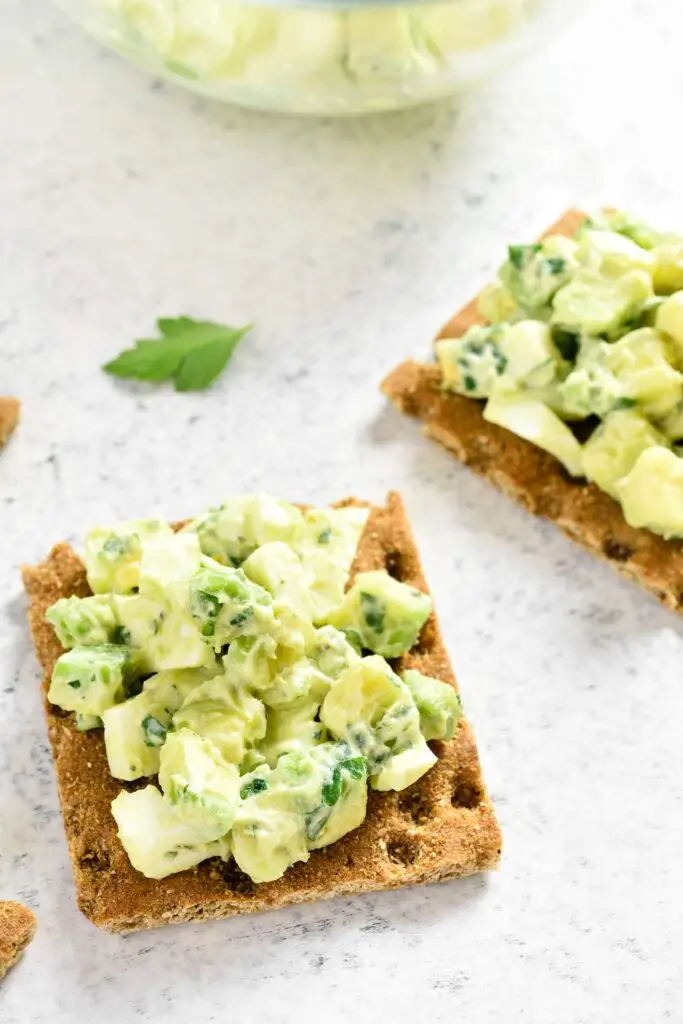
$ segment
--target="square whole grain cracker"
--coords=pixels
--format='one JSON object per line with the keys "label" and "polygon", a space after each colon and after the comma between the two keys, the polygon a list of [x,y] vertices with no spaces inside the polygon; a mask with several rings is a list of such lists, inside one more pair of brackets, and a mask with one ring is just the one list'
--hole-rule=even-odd
{"label": "square whole grain cracker", "polygon": [[17,426],[19,420],[21,404],[16,398],[0,396],[0,448],[7,442]]}
{"label": "square whole grain cracker", "polygon": [[0,980],[10,968],[14,965],[34,936],[36,928],[36,919],[32,911],[23,905],[14,901],[0,900]]}
{"label": "square whole grain cracker", "polygon": [[[484,402],[441,389],[441,373],[438,365],[406,361],[391,372],[381,385],[383,392],[401,411],[422,421],[424,433],[444,446],[471,469],[488,480],[514,501],[532,513],[550,520],[572,539],[596,555],[610,562],[622,573],[648,589],[666,606],[679,612],[683,611],[683,541],[668,540],[643,528],[632,528],[625,520],[620,505],[594,484],[571,477],[557,459],[540,448],[497,425],[488,422],[483,418]],[[476,297],[444,326],[436,339],[461,336],[470,326],[487,322],[478,312]],[[582,212],[571,209],[542,235],[560,234],[572,237],[586,218]]]}
{"label": "square whole grain cracker", "polygon": [[[308,862],[294,865],[278,881],[256,885],[230,861],[210,860],[191,870],[159,880],[148,879],[134,869],[118,839],[109,804],[119,791],[148,785],[149,779],[127,784],[110,777],[101,729],[79,733],[72,715],[44,701],[70,857],[72,861],[79,907],[95,924],[110,931],[123,932],[174,922],[226,917],[335,896],[447,880],[496,867],[500,853],[501,836],[482,777],[472,727],[462,718],[452,741],[431,743],[440,760],[421,780],[399,793],[369,792],[367,819],[359,828],[324,850],[312,852]],[[47,691],[53,667],[62,650],[51,626],[45,622],[45,610],[60,597],[90,594],[82,562],[69,545],[59,543],[42,564],[22,570],[29,601],[29,621],[37,655],[43,669],[43,691]],[[384,507],[371,506],[351,574],[385,568],[393,576],[426,592],[426,585],[416,547],[400,496],[391,492]],[[436,615],[432,612],[415,647],[392,665],[399,670],[410,666],[457,686],[441,636]],[[340,505],[365,503],[350,499]]]}

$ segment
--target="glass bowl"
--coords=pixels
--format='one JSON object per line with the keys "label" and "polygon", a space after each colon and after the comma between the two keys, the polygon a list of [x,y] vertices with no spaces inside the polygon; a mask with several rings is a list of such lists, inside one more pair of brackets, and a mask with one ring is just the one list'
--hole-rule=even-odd
{"label": "glass bowl", "polygon": [[339,115],[394,110],[457,93],[501,67],[513,57],[550,39],[582,7],[582,0],[421,0],[407,4],[373,0],[373,4],[351,0],[280,0],[235,2],[231,0],[56,0],[60,5],[98,40],[154,73],[209,97],[266,110],[300,114]]}

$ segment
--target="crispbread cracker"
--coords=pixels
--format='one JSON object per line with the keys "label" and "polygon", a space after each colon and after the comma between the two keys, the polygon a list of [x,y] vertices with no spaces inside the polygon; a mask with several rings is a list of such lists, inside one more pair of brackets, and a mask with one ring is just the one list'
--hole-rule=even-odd
{"label": "crispbread cracker", "polygon": [[16,398],[0,396],[0,447],[6,443],[16,427],[18,422],[21,408],[20,403]]}
{"label": "crispbread cracker", "polygon": [[[312,852],[309,862],[296,864],[278,881],[256,885],[231,862],[209,861],[192,870],[156,882],[134,871],[117,837],[109,803],[122,788],[138,788],[149,780],[127,785],[110,777],[101,730],[78,732],[72,716],[45,701],[45,705],[66,832],[80,908],[95,924],[111,931],[128,931],[181,921],[225,917],[339,895],[440,881],[495,867],[500,853],[500,833],[482,778],[473,732],[463,718],[452,741],[432,744],[440,759],[424,778],[400,793],[369,792],[368,815],[362,826],[325,850]],[[44,617],[46,608],[61,596],[89,594],[82,562],[69,546],[60,543],[40,566],[24,568],[24,582],[30,600],[29,619],[36,651],[44,672],[44,689],[48,687],[53,666],[62,649]],[[391,492],[384,508],[372,506],[351,574],[385,567],[392,575],[425,591],[427,587],[400,495]],[[434,613],[425,625],[417,645],[398,662],[398,669],[412,667],[456,685]],[[354,500],[340,504],[366,504]]]}
{"label": "crispbread cracker", "polygon": [[0,980],[18,959],[25,948],[33,938],[36,928],[36,918],[31,910],[19,903],[11,901],[0,900]]}
{"label": "crispbread cracker", "polygon": [[[594,484],[572,479],[557,459],[531,443],[483,418],[484,403],[441,389],[441,373],[438,365],[407,361],[395,369],[381,384],[383,392],[402,411],[421,420],[426,434],[446,447],[464,463],[530,512],[551,520],[566,534],[596,555],[612,563],[619,571],[647,588],[665,605],[677,611],[683,611],[683,542],[664,539],[646,529],[635,529],[626,523],[620,505]],[[473,324],[486,322],[478,313],[476,298],[449,321],[440,332],[438,338],[459,337]],[[570,210],[544,234],[574,235],[586,216],[579,211]]]}

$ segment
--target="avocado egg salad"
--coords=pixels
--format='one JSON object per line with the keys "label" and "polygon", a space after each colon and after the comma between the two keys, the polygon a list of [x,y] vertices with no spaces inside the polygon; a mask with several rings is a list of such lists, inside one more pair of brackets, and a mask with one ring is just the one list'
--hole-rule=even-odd
{"label": "avocado egg salad", "polygon": [[585,220],[574,238],[552,235],[533,245],[511,245],[496,282],[482,292],[477,303],[487,325],[473,325],[461,337],[438,340],[435,346],[444,388],[485,402],[484,417],[557,457],[572,477],[589,479],[619,503],[629,526],[644,527],[669,539],[683,535],[683,236],[662,233],[617,211],[606,211]]}
{"label": "avocado egg salad", "polygon": [[538,4],[538,0],[454,0],[394,7],[350,4],[285,6],[265,3],[238,3],[227,0],[97,0],[102,6],[102,30],[107,41],[121,52],[195,84],[209,87],[224,84],[267,93],[273,90],[295,91],[314,110],[319,94],[342,95],[351,88],[361,94],[368,87],[438,79],[454,60],[496,45],[525,26]]}
{"label": "avocado egg salad", "polygon": [[433,607],[430,597],[378,570],[359,574],[346,586],[369,509],[357,505],[305,510],[264,495],[243,495],[229,500],[177,529],[162,520],[131,521],[92,530],[86,538],[84,561],[92,596],[60,598],[45,613],[65,651],[56,662],[48,693],[49,701],[75,716],[79,730],[102,729],[110,774],[126,784],[148,779],[149,784],[122,790],[111,803],[119,837],[135,870],[158,880],[212,857],[231,858],[255,883],[276,880],[292,865],[357,828],[365,819],[368,790],[402,790],[425,774],[437,760],[427,741],[452,738],[462,710],[454,687],[410,669],[397,676],[386,659],[398,657],[414,645]]}

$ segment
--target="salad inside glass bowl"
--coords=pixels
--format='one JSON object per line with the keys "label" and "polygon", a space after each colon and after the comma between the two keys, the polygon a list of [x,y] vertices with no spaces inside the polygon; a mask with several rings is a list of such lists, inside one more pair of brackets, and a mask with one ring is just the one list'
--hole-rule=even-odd
{"label": "salad inside glass bowl", "polygon": [[171,77],[207,95],[253,106],[302,113],[351,113],[398,108],[453,93],[500,65],[524,44],[549,31],[579,6],[579,0],[426,0],[407,6],[384,3],[372,7],[349,0],[309,0],[309,6],[288,5],[279,0],[273,2],[218,0],[60,0],[72,14],[102,41],[154,72]]}

